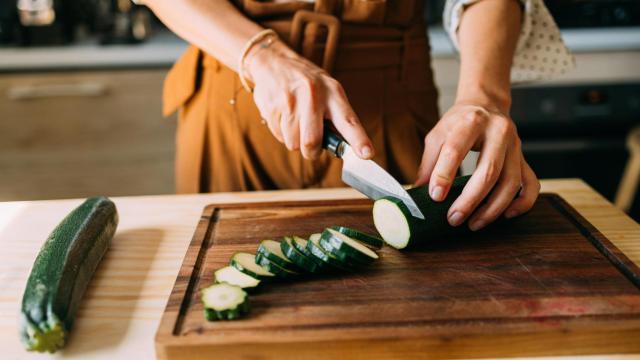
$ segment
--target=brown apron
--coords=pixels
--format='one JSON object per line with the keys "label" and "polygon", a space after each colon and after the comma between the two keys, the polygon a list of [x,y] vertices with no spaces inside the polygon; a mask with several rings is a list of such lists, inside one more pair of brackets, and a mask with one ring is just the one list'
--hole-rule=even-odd
{"label": "brown apron", "polygon": [[[324,68],[343,85],[350,102],[373,142],[376,152],[374,160],[404,184],[414,182],[423,150],[423,138],[438,119],[437,96],[430,65],[429,46],[422,17],[423,0],[316,0],[315,4],[302,1],[277,3],[254,0],[237,0],[237,5],[245,14],[265,27],[273,29],[298,52]],[[341,162],[324,152],[317,161],[304,160],[299,151],[289,151],[272,136],[267,126],[263,125],[251,95],[242,88],[237,74],[211,56],[192,45],[169,72],[164,85],[164,115],[180,110],[176,142],[176,183],[178,193],[211,192],[345,186],[340,179]]]}

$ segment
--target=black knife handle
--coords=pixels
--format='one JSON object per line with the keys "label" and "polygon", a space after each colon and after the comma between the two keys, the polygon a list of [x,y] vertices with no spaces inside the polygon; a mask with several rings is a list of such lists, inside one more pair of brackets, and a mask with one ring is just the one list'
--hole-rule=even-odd
{"label": "black knife handle", "polygon": [[329,124],[329,122],[325,122],[323,133],[323,143],[322,147],[327,150],[333,155],[339,158],[343,155],[345,141],[335,132]]}

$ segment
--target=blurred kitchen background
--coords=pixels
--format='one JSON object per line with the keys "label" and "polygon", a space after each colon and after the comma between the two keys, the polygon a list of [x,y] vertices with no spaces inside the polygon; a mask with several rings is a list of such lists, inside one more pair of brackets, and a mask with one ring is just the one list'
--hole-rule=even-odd
{"label": "blurred kitchen background", "polygon": [[[83,197],[96,194],[121,195],[167,194],[174,192],[173,169],[175,118],[163,119],[160,112],[162,84],[165,73],[188,45],[163,27],[145,7],[132,4],[129,0],[0,0],[0,201]],[[518,125],[526,157],[540,178],[581,178],[636,219],[640,220],[640,198],[638,187],[640,168],[640,0],[548,0],[547,5],[561,28],[565,42],[576,56],[577,69],[557,80],[520,85],[514,88],[512,116]],[[441,111],[452,104],[457,78],[457,57],[441,26],[441,14],[444,0],[429,0],[426,14],[433,51],[433,63],[440,92]]]}

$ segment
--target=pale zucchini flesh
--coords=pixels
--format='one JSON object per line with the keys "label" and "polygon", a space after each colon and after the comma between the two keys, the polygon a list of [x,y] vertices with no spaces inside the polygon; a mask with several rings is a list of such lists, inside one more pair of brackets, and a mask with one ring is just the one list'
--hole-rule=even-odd
{"label": "pale zucchini flesh", "polygon": [[240,271],[248,275],[261,280],[269,279],[274,277],[275,275],[256,263],[256,255],[250,253],[242,252],[238,252],[233,255],[229,264],[234,267]]}
{"label": "pale zucchini flesh", "polygon": [[202,300],[205,311],[205,317],[209,320],[231,320],[239,318],[248,312],[249,308],[248,295],[244,290],[237,286],[224,283],[220,283],[208,287],[202,290]]}
{"label": "pale zucchini flesh", "polygon": [[215,272],[215,281],[219,283],[226,283],[232,285],[234,285],[246,290],[255,288],[259,285],[261,281],[240,271],[234,267],[230,266],[225,267],[220,269]]}
{"label": "pale zucchini flesh", "polygon": [[329,241],[331,245],[339,251],[343,251],[350,254],[353,254],[359,258],[365,257],[369,260],[374,260],[378,259],[378,254],[360,242],[334,229],[328,228],[320,237]]}
{"label": "pale zucchini flesh", "polygon": [[290,271],[295,272],[301,270],[297,265],[287,258],[285,254],[281,251],[281,243],[273,240],[263,240],[258,247],[257,254],[265,257],[280,267]]}

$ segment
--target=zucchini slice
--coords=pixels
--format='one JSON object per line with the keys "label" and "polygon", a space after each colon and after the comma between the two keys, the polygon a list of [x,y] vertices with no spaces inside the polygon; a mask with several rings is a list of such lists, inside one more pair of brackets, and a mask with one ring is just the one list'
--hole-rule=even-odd
{"label": "zucchini slice", "polygon": [[[292,243],[296,250],[297,250],[301,253],[310,258],[313,259],[313,257],[307,247],[308,240],[295,236],[292,239]],[[313,234],[309,237],[311,238],[316,236],[314,235],[317,235],[318,239],[319,239],[320,234],[318,233],[319,234]]]}
{"label": "zucchini slice", "polygon": [[409,195],[413,198],[425,217],[425,219],[420,219],[412,216],[409,210],[401,200],[393,197],[385,197],[375,201],[373,209],[373,218],[375,227],[387,244],[398,249],[416,246],[427,243],[434,238],[456,233],[463,233],[469,231],[467,227],[463,225],[456,227],[450,226],[447,219],[447,213],[450,207],[461,192],[471,176],[464,176],[455,179],[446,199],[441,202],[434,202],[428,193],[428,186],[419,187],[408,190]]}
{"label": "zucchini slice", "polygon": [[302,270],[302,269],[290,260],[286,256],[281,249],[281,243],[273,240],[263,240],[260,244],[257,250],[257,254],[261,255],[277,265],[282,268],[289,271],[296,272]]}
{"label": "zucchini slice", "polygon": [[256,264],[257,264],[276,276],[280,278],[291,278],[300,274],[297,272],[288,270],[280,266],[276,263],[272,261],[261,253],[257,253],[255,257]]}
{"label": "zucchini slice", "polygon": [[22,298],[21,317],[21,340],[28,351],[55,352],[64,346],[83,296],[91,278],[107,250],[118,224],[118,214],[114,203],[105,197],[94,197],[88,199],[66,216],[52,232],[42,247],[34,263]]}
{"label": "zucchini slice", "polygon": [[321,264],[311,259],[306,255],[298,250],[293,244],[295,238],[306,241],[296,236],[291,237],[286,237],[282,240],[280,244],[282,253],[292,262],[302,269],[308,272],[314,273],[318,273],[322,272],[322,268]]}
{"label": "zucchini slice", "polygon": [[327,265],[333,269],[343,271],[349,271],[349,267],[352,267],[353,265],[339,259],[330,253],[325,251],[319,244],[320,238],[312,235],[312,236],[307,243],[307,249],[310,254],[314,257],[320,261]]}
{"label": "zucchini slice", "polygon": [[256,263],[256,255],[250,253],[242,252],[236,252],[232,257],[230,261],[230,265],[245,274],[257,279],[261,280],[272,279],[276,275],[268,271],[261,266]]}
{"label": "zucchini slice", "polygon": [[205,318],[210,321],[217,320],[232,320],[237,319],[249,312],[249,301],[247,293],[241,288],[237,286],[224,283],[211,285],[202,290],[202,300],[205,310]]}
{"label": "zucchini slice", "polygon": [[379,258],[377,254],[372,250],[359,241],[353,239],[348,236],[333,229],[329,228],[322,233],[319,243],[324,249],[332,254],[339,259],[345,262],[354,262],[358,264],[367,264]]}
{"label": "zucchini slice", "polygon": [[378,250],[382,248],[385,242],[380,238],[376,236],[370,235],[357,230],[346,227],[340,226],[332,226],[331,228],[351,238],[359,241],[363,243],[367,246],[373,249]]}
{"label": "zucchini slice", "polygon": [[226,266],[226,267],[219,269],[214,273],[215,277],[215,281],[218,283],[225,283],[237,286],[248,292],[257,288],[261,281],[240,271],[234,267],[230,266]]}

